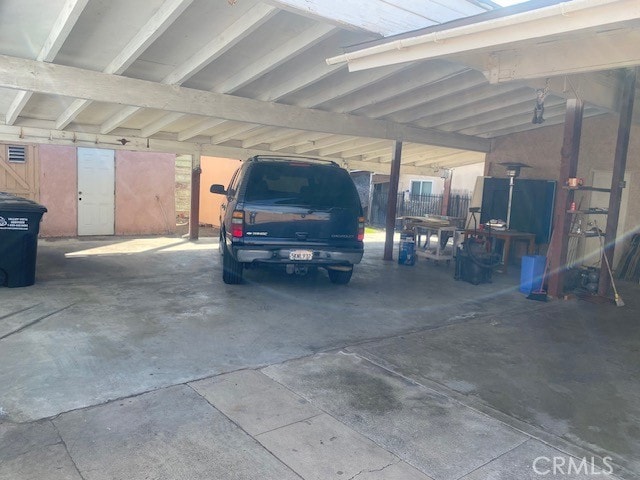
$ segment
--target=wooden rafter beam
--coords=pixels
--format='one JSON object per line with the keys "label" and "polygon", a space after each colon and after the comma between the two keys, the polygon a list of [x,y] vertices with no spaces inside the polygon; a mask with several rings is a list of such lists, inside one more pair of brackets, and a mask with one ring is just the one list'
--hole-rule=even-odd
{"label": "wooden rafter beam", "polygon": [[0,87],[29,91],[52,95],[59,95],[108,103],[128,105],[132,108],[150,108],[223,119],[311,131],[396,140],[486,152],[490,150],[490,140],[451,133],[446,133],[403,125],[393,122],[274,103],[181,87],[85,70],[77,68],[0,55]]}
{"label": "wooden rafter beam", "polygon": [[[64,5],[54,23],[53,27],[50,32],[36,59],[39,61],[51,62],[55,58],[87,4],[89,0],[67,0]],[[5,124],[9,125],[13,125],[33,94],[33,92],[27,91],[19,91],[8,109],[5,118]]]}
{"label": "wooden rafter beam", "polygon": [[[253,7],[223,31],[218,34],[197,52],[179,65],[163,79],[161,83],[172,85],[180,85],[226,52],[277,13],[278,9],[272,6],[259,3]],[[101,128],[101,132],[105,134],[112,131],[134,115],[140,108],[128,107],[118,112],[105,121]]]}
{"label": "wooden rafter beam", "polygon": [[[206,143],[184,142],[168,139],[151,139],[130,135],[104,135],[95,133],[75,132],[34,127],[0,126],[0,141],[13,144],[25,142],[29,143],[58,145],[95,148],[99,147],[120,150],[200,155],[234,158],[242,160],[255,155],[272,155],[277,152],[268,149],[244,148]],[[316,154],[311,157],[332,160],[352,170],[363,170],[381,174],[388,174],[390,170],[390,163],[382,163],[374,161],[344,160],[338,156],[320,157]],[[430,169],[411,166],[403,166],[402,171],[409,174],[424,175],[430,175]],[[123,146],[121,139],[125,138],[126,142]]]}
{"label": "wooden rafter beam", "polygon": [[[109,64],[103,71],[112,74],[121,74],[176,20],[194,0],[167,0],[128,43],[123,49]],[[56,129],[63,129],[77,117],[91,102],[91,100],[77,99],[60,115],[56,122]]]}

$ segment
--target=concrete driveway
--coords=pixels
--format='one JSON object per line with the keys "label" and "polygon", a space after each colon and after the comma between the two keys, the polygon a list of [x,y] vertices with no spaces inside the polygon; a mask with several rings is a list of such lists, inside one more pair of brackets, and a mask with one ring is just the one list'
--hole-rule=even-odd
{"label": "concrete driveway", "polygon": [[348,286],[331,285],[325,272],[303,278],[270,271],[248,270],[244,286],[223,285],[215,238],[190,243],[180,238],[124,238],[40,241],[36,286],[0,291],[0,479],[141,479],[146,478],[303,479],[452,479],[601,478],[612,469],[619,478],[640,477],[640,334],[637,286],[623,285],[624,308],[580,302],[532,302],[517,292],[517,271],[494,277],[494,283],[475,286],[453,280],[453,267],[425,262],[409,267],[382,261],[382,236],[369,237],[365,259]]}

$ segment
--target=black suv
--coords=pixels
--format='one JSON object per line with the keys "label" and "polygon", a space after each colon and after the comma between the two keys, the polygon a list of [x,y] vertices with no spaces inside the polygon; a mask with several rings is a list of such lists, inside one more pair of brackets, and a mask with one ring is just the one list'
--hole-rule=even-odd
{"label": "black suv", "polygon": [[226,284],[241,283],[244,266],[264,264],[285,265],[288,273],[305,273],[311,267],[325,267],[332,283],[347,284],[351,277],[354,265],[361,261],[363,254],[364,220],[361,203],[356,189],[348,172],[333,162],[323,162],[311,159],[262,156],[255,156],[246,161],[234,174],[228,187],[213,184],[210,189],[212,193],[226,195],[227,201],[221,206],[220,223],[220,250],[223,256],[223,279]]}

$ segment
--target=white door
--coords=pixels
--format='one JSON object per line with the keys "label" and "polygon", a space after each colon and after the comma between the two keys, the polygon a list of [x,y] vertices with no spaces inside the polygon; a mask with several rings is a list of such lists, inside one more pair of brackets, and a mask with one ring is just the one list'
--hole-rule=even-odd
{"label": "white door", "polygon": [[114,235],[115,189],[115,173],[114,150],[88,148],[78,148],[78,235]]}

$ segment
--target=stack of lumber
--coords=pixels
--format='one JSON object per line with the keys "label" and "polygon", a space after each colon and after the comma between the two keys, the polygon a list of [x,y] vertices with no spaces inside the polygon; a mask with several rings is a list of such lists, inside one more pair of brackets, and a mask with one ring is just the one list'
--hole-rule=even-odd
{"label": "stack of lumber", "polygon": [[435,228],[457,226],[460,220],[459,218],[433,215],[428,215],[426,216],[407,216],[401,217],[410,227],[419,226],[431,228]]}

